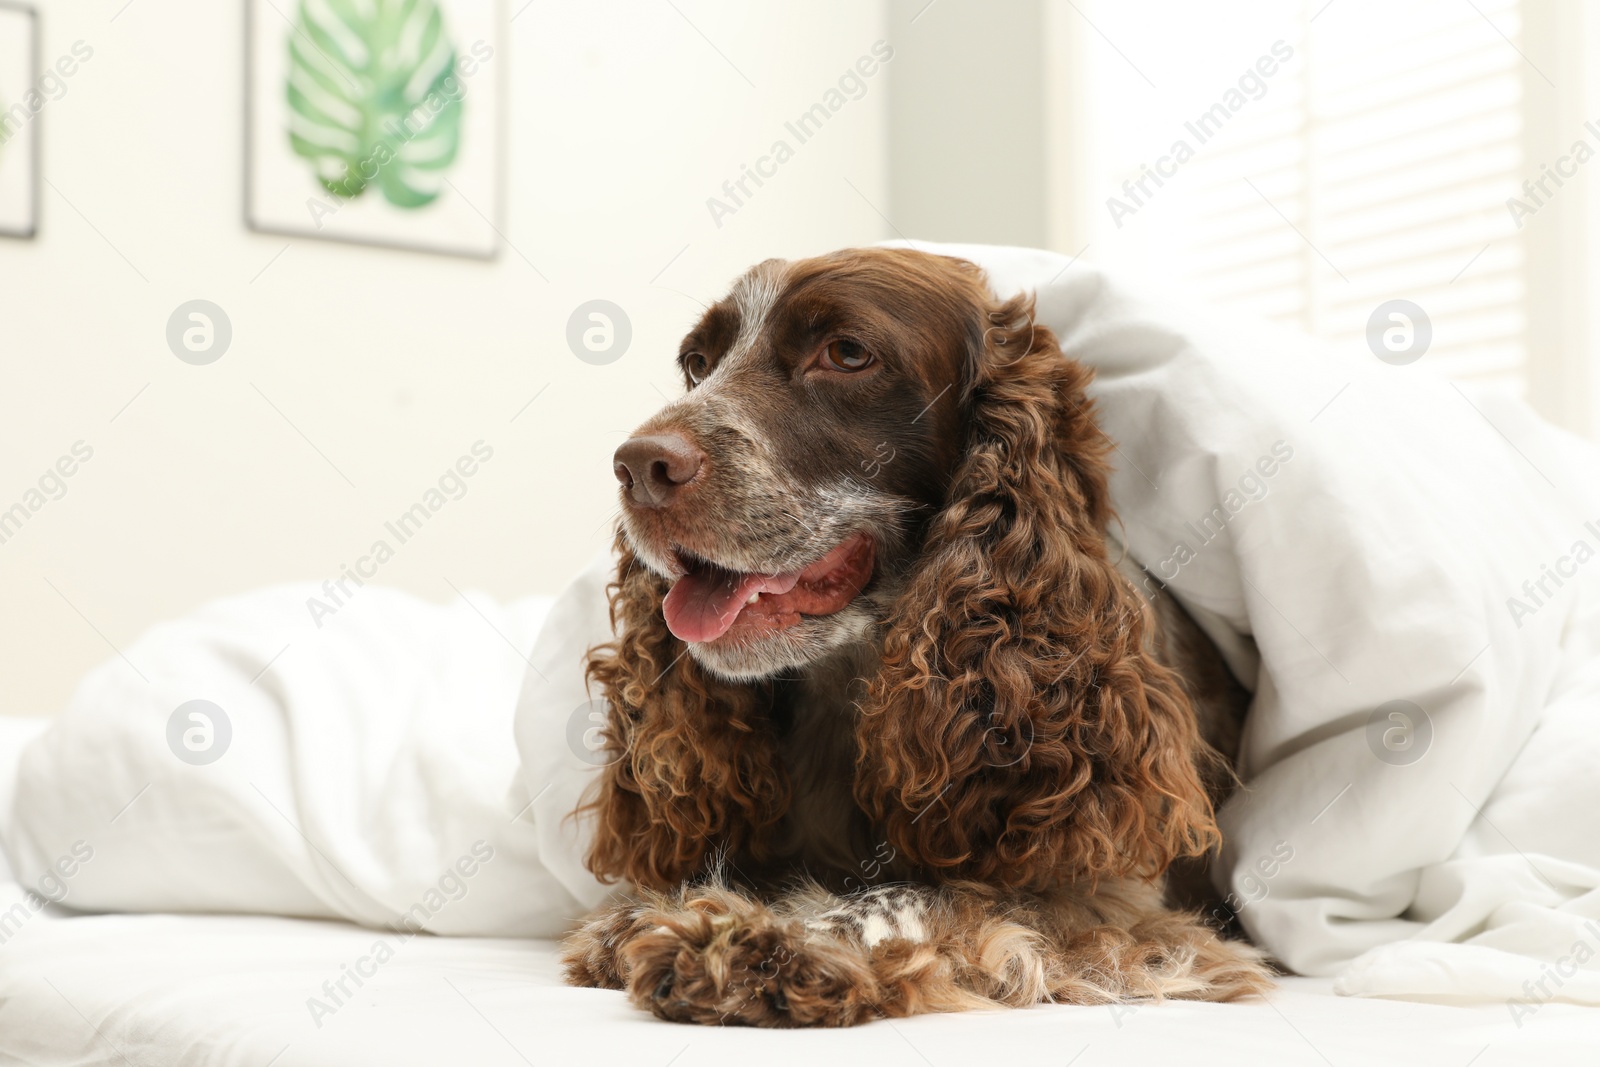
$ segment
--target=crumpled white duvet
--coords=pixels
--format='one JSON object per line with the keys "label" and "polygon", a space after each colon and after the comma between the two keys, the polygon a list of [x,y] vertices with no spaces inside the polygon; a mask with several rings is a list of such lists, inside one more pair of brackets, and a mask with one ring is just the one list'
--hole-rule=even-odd
{"label": "crumpled white duvet", "polygon": [[[1600,592],[1600,454],[1510,402],[1469,394],[1415,366],[1387,366],[1365,351],[1333,353],[1299,335],[1254,329],[1161,299],[1052,253],[987,247],[927,246],[979,261],[1000,293],[1037,290],[1039,319],[1057,331],[1068,354],[1096,367],[1099,416],[1117,444],[1113,489],[1127,551],[1176,590],[1256,693],[1241,757],[1246,789],[1224,809],[1226,886],[1250,933],[1295,971],[1336,976],[1341,993],[1503,1000],[1519,1021],[1553,998],[1600,1003]],[[428,930],[463,933],[552,933],[607,893],[581,867],[583,824],[567,817],[594,773],[585,744],[589,710],[580,665],[584,649],[607,636],[603,556],[558,599],[534,642],[540,606],[426,605],[400,594],[367,589],[320,632],[293,618],[309,590],[265,591],[158,630],[126,652],[150,682],[115,660],[93,674],[53,729],[26,752],[5,840],[29,885],[80,839],[96,849],[67,882],[66,903],[92,909],[204,909],[335,915],[387,926],[422,901]],[[227,757],[191,768],[168,751],[165,721],[178,704],[201,695],[229,708],[235,732]],[[478,841],[495,851],[470,877],[449,875]],[[252,680],[291,637],[291,649]]]}
{"label": "crumpled white duvet", "polygon": [[[453,934],[554,936],[582,909],[541,864],[510,724],[527,656],[551,600],[539,597],[501,607],[477,593],[440,607],[388,588],[362,587],[317,627],[306,600],[328,596],[317,586],[287,585],[228,599],[156,628],[90,673],[50,729],[23,750],[11,810],[0,827],[20,883],[39,897],[91,911],[241,912],[348,919],[374,927]],[[167,728],[176,710],[196,699],[216,705],[209,726],[183,716],[175,750]],[[195,765],[177,757],[187,731],[194,746],[222,745],[225,730],[231,734],[215,761]]]}
{"label": "crumpled white duvet", "polygon": [[1240,768],[1248,788],[1222,812],[1232,899],[1253,936],[1298,972],[1337,976],[1340,993],[1492,997],[1525,1015],[1552,998],[1600,1001],[1600,702],[1600,452],[1540,422],[1520,404],[1473,396],[1429,374],[1426,362],[1393,367],[1364,350],[1333,353],[1295,334],[1251,329],[1212,313],[1142,299],[1130,288],[1054,255],[1017,249],[951,249],[987,266],[997,291],[1038,290],[1038,317],[1057,331],[1067,354],[1095,366],[1102,423],[1118,445],[1113,491],[1130,553],[1177,591],[1225,648],[1250,638],[1261,658]]}

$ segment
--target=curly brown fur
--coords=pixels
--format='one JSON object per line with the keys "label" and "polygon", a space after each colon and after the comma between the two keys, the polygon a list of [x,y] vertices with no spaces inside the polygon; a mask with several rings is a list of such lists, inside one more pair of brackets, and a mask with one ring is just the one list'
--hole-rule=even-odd
{"label": "curly brown fur", "polygon": [[618,535],[619,577],[611,586],[611,621],[619,639],[590,656],[587,677],[605,693],[610,708],[605,750],[614,759],[601,778],[595,798],[585,808],[596,815],[597,828],[588,863],[605,880],[622,878],[641,886],[673,886],[700,869],[713,846],[764,857],[769,833],[788,807],[787,775],[778,758],[768,713],[771,686],[728,683],[699,669],[660,620],[665,581],[638,564],[625,539]]}
{"label": "curly brown fur", "polygon": [[597,913],[567,943],[571,982],[618,989],[665,1019],[774,1026],[848,1025],[874,1017],[1057,1000],[1084,1003],[1148,997],[1233,998],[1265,989],[1268,973],[1256,952],[1162,902],[1162,876],[1176,860],[1207,856],[1219,842],[1212,807],[1232,782],[1227,763],[1201,736],[1231,737],[1242,691],[1175,603],[1155,614],[1108,552],[1107,441],[1086,394],[1090,372],[1064,357],[1025,297],[996,302],[971,263],[881,248],[756,267],[685,339],[681,357],[690,391],[648,422],[617,455],[624,502],[610,606],[616,639],[591,653],[588,677],[609,702],[608,763],[579,814],[594,831],[587,864],[602,880],[630,882],[636,895]]}
{"label": "curly brown fur", "polygon": [[[1061,357],[1050,331],[1032,325],[1031,302],[1019,297],[989,312],[988,345],[972,390],[969,442],[950,491],[951,502],[935,520],[884,641],[883,668],[872,681],[857,729],[861,753],[856,798],[898,847],[941,874],[1037,889],[1088,876],[1159,873],[1177,856],[1203,853],[1217,839],[1210,804],[1199,781],[1197,724],[1177,680],[1145,648],[1146,612],[1106,552],[1104,531],[1111,517],[1103,455],[1110,449],[1085,395],[1088,370]],[[937,801],[945,818],[916,818]]]}

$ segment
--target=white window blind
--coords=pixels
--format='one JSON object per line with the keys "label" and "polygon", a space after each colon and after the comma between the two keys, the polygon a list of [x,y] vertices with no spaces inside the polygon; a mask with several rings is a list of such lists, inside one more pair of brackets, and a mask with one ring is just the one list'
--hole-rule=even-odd
{"label": "white window blind", "polygon": [[1398,298],[1414,301],[1430,316],[1434,338],[1425,359],[1444,373],[1522,391],[1526,359],[1524,246],[1506,206],[1529,175],[1523,148],[1522,86],[1529,71],[1515,45],[1520,27],[1518,0],[1346,0],[1228,5],[1142,4],[1079,0],[1087,24],[1079,83],[1089,95],[1085,193],[1097,200],[1089,222],[1090,257],[1160,274],[1213,304],[1293,324],[1338,342],[1364,347],[1368,319],[1380,303]]}

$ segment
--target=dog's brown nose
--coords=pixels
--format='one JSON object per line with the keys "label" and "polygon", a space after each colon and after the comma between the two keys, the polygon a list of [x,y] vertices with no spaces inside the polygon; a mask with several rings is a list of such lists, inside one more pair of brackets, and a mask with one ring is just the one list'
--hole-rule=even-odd
{"label": "dog's brown nose", "polygon": [[614,473],[633,503],[643,507],[660,507],[669,503],[677,490],[694,479],[704,463],[705,455],[679,434],[671,432],[630,438],[614,454]]}

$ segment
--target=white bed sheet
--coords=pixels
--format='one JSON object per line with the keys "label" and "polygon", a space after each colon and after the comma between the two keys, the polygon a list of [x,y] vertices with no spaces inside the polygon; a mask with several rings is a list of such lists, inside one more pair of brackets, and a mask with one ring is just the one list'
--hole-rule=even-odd
{"label": "white bed sheet", "polygon": [[1594,1063],[1600,1036],[1594,1009],[1550,1003],[1517,1029],[1503,1007],[1466,1007],[1334,997],[1328,980],[1290,979],[1267,1001],[1228,1005],[1173,1003],[1128,1008],[1047,1006],[1027,1010],[881,1021],[847,1031],[777,1032],[670,1025],[631,1008],[619,992],[565,988],[552,942],[420,936],[405,944],[370,978],[318,1026],[306,1004],[313,995],[332,1003],[322,987],[371,951],[379,933],[344,924],[273,918],[146,915],[40,919],[0,950],[0,1061],[44,1065],[223,1065],[253,1067],[569,1064],[763,1064],[957,1065],[983,1062],[1077,1064],[1133,1063],[1350,1065],[1380,1063],[1463,1065]]}
{"label": "white bed sheet", "polygon": [[[1174,1003],[1117,1008],[1050,1006],[1018,1011],[880,1021],[848,1031],[780,1032],[665,1024],[629,1006],[620,992],[567,988],[560,980],[556,945],[551,941],[418,936],[402,943],[397,936],[344,923],[243,916],[106,915],[61,917],[51,908],[15,921],[22,890],[0,870],[0,1063],[46,1067],[347,1067],[362,1064],[486,1067],[523,1064],[629,1065],[794,1064],[954,1065],[981,1062],[1073,1064],[1134,1063],[1334,1065],[1384,1063],[1420,1065],[1593,1064],[1600,1048],[1600,1010],[1551,1002],[1517,1026],[1503,1005],[1469,1007],[1336,997],[1327,979],[1286,979],[1269,1000],[1229,1005]],[[7,801],[17,753],[46,721],[0,719],[0,812]],[[346,971],[357,966],[374,973],[357,987]],[[393,957],[376,965],[378,942],[389,945]],[[314,1018],[310,998],[333,1010]],[[343,978],[349,996],[324,989]]]}

